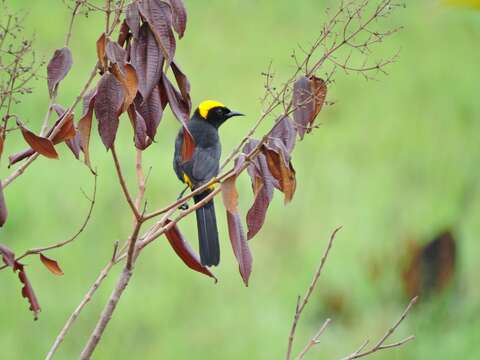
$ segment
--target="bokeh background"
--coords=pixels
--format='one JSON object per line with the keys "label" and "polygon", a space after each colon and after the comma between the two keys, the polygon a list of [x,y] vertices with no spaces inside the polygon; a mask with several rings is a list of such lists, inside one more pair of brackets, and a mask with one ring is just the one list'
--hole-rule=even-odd
{"label": "bokeh background", "polygon": [[[215,271],[221,281],[215,285],[210,279],[186,269],[162,238],[141,255],[133,278],[94,357],[98,359],[272,359],[283,358],[297,295],[305,291],[333,228],[343,225],[316,291],[299,325],[294,351],[299,351],[328,316],[334,321],[308,358],[335,359],[353,352],[366,338],[375,341],[396,319],[408,301],[402,273],[412,254],[412,243],[422,246],[446,228],[453,232],[457,247],[453,279],[446,287],[424,298],[402,325],[394,339],[414,333],[418,339],[402,348],[375,355],[372,359],[478,359],[480,355],[479,219],[478,180],[480,117],[480,51],[480,14],[473,10],[447,6],[436,0],[410,1],[388,21],[393,25],[402,25],[405,29],[382,43],[380,54],[401,50],[399,61],[388,68],[389,74],[368,82],[358,75],[339,74],[328,98],[337,102],[320,115],[321,127],[297,146],[293,159],[297,172],[298,189],[293,202],[284,208],[281,194],[276,194],[263,230],[250,244],[254,255],[254,269],[248,289],[241,281],[228,239],[221,203],[216,203],[223,249],[221,266]],[[262,74],[271,60],[279,80],[292,71],[291,50],[314,39],[324,21],[324,9],[337,1],[238,0],[201,2],[186,0],[189,16],[186,36],[179,44],[177,56],[191,80],[194,105],[205,98],[215,98],[249,115],[222,128],[224,153],[237,143],[259,114],[263,83]],[[93,161],[99,172],[97,205],[86,231],[71,246],[48,253],[59,261],[66,275],[55,278],[34,258],[27,259],[28,271],[42,306],[39,322],[33,322],[16,278],[8,270],[0,273],[0,350],[2,359],[43,359],[65,321],[111,255],[113,241],[124,239],[131,227],[131,217],[116,180],[110,156],[95,135],[91,149]],[[0,233],[0,241],[20,253],[26,249],[66,239],[80,227],[89,205],[79,189],[91,192],[93,182],[88,170],[62,145],[59,162],[41,158],[5,192],[11,217]],[[178,124],[168,110],[159,129],[158,142],[145,152],[145,168],[152,167],[147,193],[150,206],[161,206],[172,200],[181,188],[171,169],[172,147]],[[35,34],[38,53],[47,59],[62,44],[70,13],[60,0],[39,1],[9,0],[11,8],[28,10],[26,33]],[[59,102],[68,106],[79,92],[95,60],[95,42],[103,28],[101,15],[92,15],[76,22],[71,43],[75,66],[61,86]],[[77,358],[118,276],[117,267],[82,314],[56,357],[63,360]],[[31,127],[39,129],[49,100],[45,80],[35,83],[34,92],[15,109]],[[118,142],[130,185],[134,186],[134,154],[130,125],[125,117],[122,121]],[[239,179],[240,205],[244,215],[252,201],[248,176]],[[183,232],[196,248],[194,217],[180,224]],[[9,136],[8,153],[22,148],[24,141]],[[10,173],[4,156],[0,169],[3,178]]]}

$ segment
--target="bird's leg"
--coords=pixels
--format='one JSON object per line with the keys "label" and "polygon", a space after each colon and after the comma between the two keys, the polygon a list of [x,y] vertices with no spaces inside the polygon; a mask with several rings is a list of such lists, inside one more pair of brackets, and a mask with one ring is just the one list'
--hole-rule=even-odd
{"label": "bird's leg", "polygon": [[[188,184],[180,193],[178,197],[177,196],[177,201],[181,199],[184,195],[185,193],[189,188]],[[182,204],[178,207],[181,210],[187,210],[189,207],[187,202],[186,202]]]}

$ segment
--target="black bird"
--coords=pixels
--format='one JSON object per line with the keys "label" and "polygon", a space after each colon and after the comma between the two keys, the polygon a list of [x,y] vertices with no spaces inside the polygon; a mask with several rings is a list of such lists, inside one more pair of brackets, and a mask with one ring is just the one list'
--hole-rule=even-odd
{"label": "black bird", "polygon": [[[187,126],[191,137],[181,127],[175,142],[175,151],[173,165],[178,178],[193,190],[207,183],[218,174],[221,154],[221,146],[218,131],[219,127],[229,118],[244,115],[230,110],[219,101],[207,100],[199,104]],[[213,199],[196,211],[200,256],[202,266],[215,266],[219,264],[220,252],[214,204]],[[214,189],[210,188],[205,191],[194,196],[195,204],[201,201]],[[192,147],[191,139],[192,137],[194,145]]]}

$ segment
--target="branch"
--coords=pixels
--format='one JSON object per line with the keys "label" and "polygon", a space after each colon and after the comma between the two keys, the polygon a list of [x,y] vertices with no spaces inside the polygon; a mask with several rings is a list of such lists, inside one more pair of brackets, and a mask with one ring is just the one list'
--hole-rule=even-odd
{"label": "branch", "polygon": [[341,227],[336,228],[331,235],[328,243],[316,272],[306,293],[303,298],[302,302],[300,304],[300,296],[298,299],[295,311],[294,320],[293,320],[288,340],[288,343],[286,355],[286,360],[290,360],[291,356],[292,348],[296,330],[299,321],[302,313],[310,298],[316,286],[319,279],[328,256],[334,240],[337,233],[341,228]]}
{"label": "branch", "polygon": [[103,281],[107,276],[112,267],[115,264],[114,259],[115,255],[111,260],[102,270],[94,283],[85,295],[77,307],[71,315],[65,324],[48,353],[45,360],[51,360],[53,357],[56,351],[63,341],[68,332],[71,328],[83,309],[86,305],[92,298],[94,294],[98,289]]}
{"label": "branch", "polygon": [[[94,177],[94,185],[92,197],[90,198],[86,196],[90,204],[87,214],[82,224],[77,232],[73,236],[66,240],[48,246],[26,250],[24,254],[16,258],[15,260],[18,261],[28,256],[33,255],[39,254],[49,250],[60,248],[71,243],[84,231],[88,224],[91,218],[96,199],[97,187],[97,175],[93,175]],[[6,265],[0,267],[0,271],[1,270],[7,267]]]}
{"label": "branch", "polygon": [[115,147],[112,144],[111,151],[114,162],[117,175],[119,181],[123,192],[126,199],[136,220],[138,221],[142,220],[142,216],[139,212],[131,196],[127,186],[119,160],[116,153]]}
{"label": "branch", "polygon": [[389,344],[385,344],[386,340],[395,332],[398,327],[405,319],[411,309],[418,299],[418,297],[414,297],[409,303],[395,324],[390,328],[387,331],[374,347],[369,350],[362,352],[368,343],[368,340],[364,342],[360,348],[349,356],[343,358],[342,360],[351,360],[367,356],[381,350],[393,348],[401,346],[406,343],[416,338],[412,335],[400,341],[393,343]]}

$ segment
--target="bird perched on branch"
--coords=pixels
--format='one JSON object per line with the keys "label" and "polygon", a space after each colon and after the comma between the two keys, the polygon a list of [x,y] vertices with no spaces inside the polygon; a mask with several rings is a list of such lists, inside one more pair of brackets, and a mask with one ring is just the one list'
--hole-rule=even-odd
{"label": "bird perched on branch", "polygon": [[[214,177],[218,175],[221,152],[221,146],[218,131],[219,127],[228,119],[237,116],[242,116],[243,114],[231,110],[221,103],[213,100],[206,100],[200,104],[187,124],[187,128],[181,128],[175,142],[175,149],[173,165],[178,178],[188,186],[184,191],[189,188],[193,190],[207,183]],[[214,266],[219,264],[220,254],[217,226],[213,198],[196,210],[200,257],[203,266]],[[198,203],[207,197],[214,188],[210,186],[208,189],[194,196],[194,202]]]}

